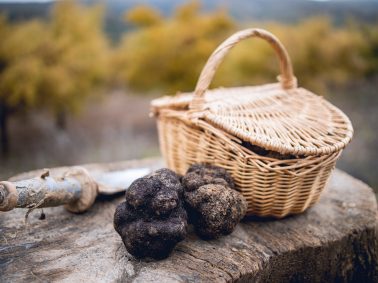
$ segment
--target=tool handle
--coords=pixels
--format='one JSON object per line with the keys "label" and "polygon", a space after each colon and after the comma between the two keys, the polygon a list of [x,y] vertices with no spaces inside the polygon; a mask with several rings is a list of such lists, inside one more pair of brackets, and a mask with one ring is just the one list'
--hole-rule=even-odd
{"label": "tool handle", "polygon": [[79,213],[83,212],[92,206],[98,193],[98,188],[97,184],[90,176],[86,169],[82,167],[74,167],[66,171],[61,177],[54,177],[50,176],[49,171],[46,171],[39,177],[31,179],[13,182],[0,182],[0,211],[8,211],[17,208],[28,208],[30,209],[65,205],[66,209],[72,212]]}

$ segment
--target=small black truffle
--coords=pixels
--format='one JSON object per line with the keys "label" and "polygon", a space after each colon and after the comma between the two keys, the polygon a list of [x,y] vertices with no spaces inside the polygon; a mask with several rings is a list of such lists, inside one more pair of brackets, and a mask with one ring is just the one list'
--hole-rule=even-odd
{"label": "small black truffle", "polygon": [[183,178],[184,188],[184,199],[190,223],[192,223],[198,235],[205,239],[212,239],[231,233],[239,222],[245,215],[247,208],[247,203],[240,193],[233,189],[234,184],[230,175],[223,169],[218,167],[206,165],[196,165],[191,167]]}
{"label": "small black truffle", "polygon": [[117,208],[114,217],[114,224],[115,230],[120,234],[128,252],[138,258],[150,257],[156,259],[166,258],[174,248],[176,244],[185,238],[187,233],[187,216],[183,206],[182,199],[183,189],[178,176],[172,171],[168,169],[160,169],[149,175],[134,181],[126,193],[126,202],[121,203]]}
{"label": "small black truffle", "polygon": [[193,164],[188,170],[186,174],[182,179],[183,186],[184,186],[186,191],[190,191],[195,190],[204,185],[209,184],[219,184],[230,187],[230,188],[234,189],[235,187],[233,180],[229,173],[223,168],[211,165],[205,164]]}

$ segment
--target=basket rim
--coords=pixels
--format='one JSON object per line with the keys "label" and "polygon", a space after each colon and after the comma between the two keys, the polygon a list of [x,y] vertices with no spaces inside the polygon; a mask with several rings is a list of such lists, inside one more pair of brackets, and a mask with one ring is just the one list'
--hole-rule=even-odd
{"label": "basket rim", "polygon": [[[217,88],[206,91],[204,98],[205,102],[202,112],[188,110],[194,93],[182,93],[172,97],[164,97],[156,99],[151,102],[151,110],[154,115],[168,116],[173,115],[182,116],[183,119],[195,122],[199,119],[208,123],[244,141],[263,148],[283,154],[290,154],[298,156],[308,156],[328,154],[342,150],[351,140],[353,136],[353,127],[348,117],[338,108],[323,98],[303,88],[284,90],[278,83],[258,86],[250,86],[230,88]],[[290,140],[277,138],[274,128],[280,128],[282,137],[290,136]],[[301,126],[297,128],[287,125],[288,120]],[[295,110],[308,108],[308,112],[295,113]],[[241,126],[247,123],[255,128],[246,129]],[[310,136],[306,138],[297,135],[302,132]],[[260,121],[253,122],[250,117],[258,117]],[[273,116],[273,122],[267,118],[269,114]],[[312,127],[319,127],[318,131],[312,131]],[[268,127],[263,130],[259,123]],[[265,103],[264,107],[257,107],[261,103]],[[309,129],[305,128],[306,122],[310,125]],[[282,104],[283,100],[289,104]],[[269,131],[274,134],[268,136]],[[268,103],[277,103],[267,106]],[[279,107],[285,107],[283,111]],[[291,107],[291,103],[296,105]]]}

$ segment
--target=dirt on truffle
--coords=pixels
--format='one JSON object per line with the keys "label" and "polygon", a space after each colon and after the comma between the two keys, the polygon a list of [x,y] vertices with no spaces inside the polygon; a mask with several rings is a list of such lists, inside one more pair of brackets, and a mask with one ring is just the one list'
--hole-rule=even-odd
{"label": "dirt on truffle", "polygon": [[171,252],[177,243],[184,239],[187,233],[187,215],[182,202],[183,189],[178,176],[172,171],[168,169],[160,169],[149,175],[134,181],[126,193],[126,202],[121,203],[117,208],[114,217],[114,226],[116,230],[120,235],[128,252],[138,258],[150,257],[156,259],[166,258]]}
{"label": "dirt on truffle", "polygon": [[223,168],[211,165],[205,164],[193,164],[188,170],[186,174],[182,179],[183,185],[186,191],[190,191],[195,190],[204,185],[209,184],[219,184],[230,187],[230,188],[234,189],[235,187],[234,183],[229,173]]}
{"label": "dirt on truffle", "polygon": [[215,166],[203,165],[194,165],[189,169],[187,174],[183,178],[184,190],[184,198],[190,224],[192,223],[198,235],[205,239],[213,239],[221,236],[230,234],[245,215],[247,208],[247,203],[240,193],[233,189],[234,185],[231,177],[226,170]]}

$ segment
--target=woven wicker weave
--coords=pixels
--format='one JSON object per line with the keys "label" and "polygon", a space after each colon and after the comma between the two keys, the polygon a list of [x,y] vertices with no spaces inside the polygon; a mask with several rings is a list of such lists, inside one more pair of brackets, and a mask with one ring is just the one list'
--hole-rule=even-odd
{"label": "woven wicker weave", "polygon": [[[152,112],[157,118],[160,144],[162,153],[169,167],[182,175],[192,163],[211,163],[227,169],[234,178],[237,188],[249,202],[248,214],[281,217],[302,212],[317,201],[343,148],[350,142],[353,134],[353,128],[347,116],[337,108],[322,98],[302,88],[297,88],[296,80],[293,74],[290,59],[284,47],[274,35],[261,29],[248,29],[236,33],[221,44],[211,55],[200,76],[194,93],[186,93],[171,97],[163,97],[152,102]],[[259,37],[268,41],[277,53],[281,70],[278,83],[252,87],[248,87],[208,89],[217,68],[230,49],[242,40],[250,37]]]}

